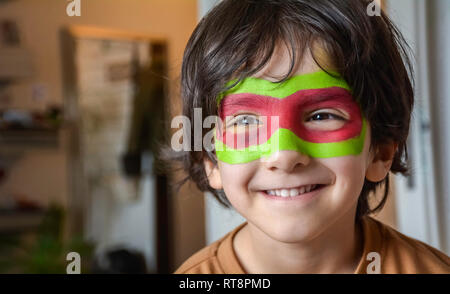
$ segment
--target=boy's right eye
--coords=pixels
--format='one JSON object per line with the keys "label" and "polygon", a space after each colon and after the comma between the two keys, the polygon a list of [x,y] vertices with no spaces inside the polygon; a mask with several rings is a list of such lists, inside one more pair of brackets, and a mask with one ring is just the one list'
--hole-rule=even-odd
{"label": "boy's right eye", "polygon": [[240,127],[259,126],[263,123],[262,122],[257,115],[249,114],[240,114],[230,119],[227,124],[227,128],[234,127]]}

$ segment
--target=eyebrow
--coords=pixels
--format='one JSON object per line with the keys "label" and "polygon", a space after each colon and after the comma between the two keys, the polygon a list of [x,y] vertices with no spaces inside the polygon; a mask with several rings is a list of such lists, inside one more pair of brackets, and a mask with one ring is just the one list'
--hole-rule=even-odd
{"label": "eyebrow", "polygon": [[[301,104],[304,106],[308,106],[312,104],[316,104],[330,101],[337,102],[337,104],[341,104],[343,105],[346,103],[335,101],[336,97],[342,97],[343,93],[335,93],[337,92],[332,93],[331,91],[325,91],[328,89],[322,89],[325,90],[318,93],[312,94],[306,94],[306,96],[303,103]],[[295,92],[294,95],[296,94]]]}
{"label": "eyebrow", "polygon": [[223,115],[225,108],[227,112],[231,112],[233,113],[240,110],[262,110],[267,109],[271,102],[270,100],[275,98],[249,93],[242,94],[236,94],[229,97],[234,99],[224,99],[222,103],[219,106],[219,115]]}

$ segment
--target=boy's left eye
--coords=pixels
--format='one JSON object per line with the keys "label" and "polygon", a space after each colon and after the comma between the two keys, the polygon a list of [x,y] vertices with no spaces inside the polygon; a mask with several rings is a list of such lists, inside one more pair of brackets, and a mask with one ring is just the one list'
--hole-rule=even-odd
{"label": "boy's left eye", "polygon": [[333,119],[340,120],[345,120],[344,118],[338,115],[332,113],[326,112],[318,112],[320,113],[316,113],[310,116],[306,121],[320,121]]}
{"label": "boy's left eye", "polygon": [[344,126],[347,121],[347,116],[340,111],[332,109],[324,109],[317,111],[307,115],[305,119],[305,126],[311,130],[322,131],[332,131],[337,130]]}

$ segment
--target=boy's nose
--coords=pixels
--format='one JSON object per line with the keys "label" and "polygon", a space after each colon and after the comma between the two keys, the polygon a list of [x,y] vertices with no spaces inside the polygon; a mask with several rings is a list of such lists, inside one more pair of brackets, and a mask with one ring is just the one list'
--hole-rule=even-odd
{"label": "boy's nose", "polygon": [[304,166],[308,165],[310,161],[310,157],[298,151],[288,150],[280,150],[266,158],[262,158],[261,160],[267,169],[272,170],[270,171],[282,170],[285,172],[291,172],[295,170],[298,166]]}

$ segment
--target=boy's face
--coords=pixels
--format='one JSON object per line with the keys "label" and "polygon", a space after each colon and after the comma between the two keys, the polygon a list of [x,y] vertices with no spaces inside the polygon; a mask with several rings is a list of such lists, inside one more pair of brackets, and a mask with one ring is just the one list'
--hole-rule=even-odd
{"label": "boy's face", "polygon": [[[248,101],[232,101],[232,99],[239,100],[242,96],[230,95],[223,98],[221,110],[231,117],[230,128],[225,121],[224,130],[236,134],[246,134],[247,145],[252,132],[247,126],[256,123],[260,115],[277,116],[281,119],[279,130],[284,130],[284,137],[279,135],[281,146],[292,146],[287,148],[269,149],[269,152],[240,156],[225,151],[219,156],[218,166],[214,167],[211,162],[206,161],[205,165],[211,186],[216,189],[223,189],[234,208],[252,224],[274,239],[287,243],[304,241],[312,238],[342,217],[353,218],[356,210],[357,200],[363,185],[365,177],[372,181],[381,181],[389,170],[392,156],[381,156],[381,161],[370,149],[370,127],[361,115],[358,104],[349,97],[342,88],[334,88],[335,92],[324,89],[307,93],[307,100],[300,90],[287,101],[283,107],[278,105],[280,101],[261,101],[262,96],[276,96],[269,93],[259,93],[260,88],[256,87],[251,95],[243,95]],[[278,79],[288,70],[290,59],[285,47],[279,47],[268,65],[253,77],[270,81]],[[303,61],[292,75],[300,77],[296,85],[301,89],[308,88],[308,80],[300,78],[320,70],[310,55],[306,55]],[[260,99],[249,109],[250,99]],[[322,152],[315,152],[317,146],[322,146]],[[325,103],[320,102],[324,97],[328,97]],[[245,121],[235,125],[234,121]],[[269,132],[268,139],[275,133]],[[301,143],[289,143],[296,141]]]}
{"label": "boy's face", "polygon": [[267,80],[255,78],[248,78],[222,95],[223,99],[219,99],[219,114],[223,123],[217,129],[215,142],[217,159],[223,162],[231,164],[239,164],[261,159],[267,159],[273,154],[281,150],[293,150],[312,157],[324,158],[360,154],[362,150],[365,136],[366,124],[359,105],[354,100],[348,85],[342,78],[329,75],[323,71],[313,73],[297,75],[280,84],[275,84]]}

